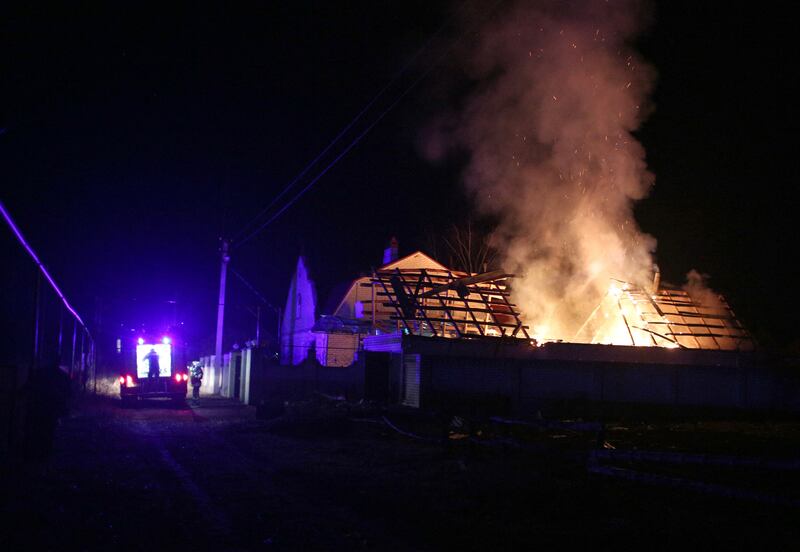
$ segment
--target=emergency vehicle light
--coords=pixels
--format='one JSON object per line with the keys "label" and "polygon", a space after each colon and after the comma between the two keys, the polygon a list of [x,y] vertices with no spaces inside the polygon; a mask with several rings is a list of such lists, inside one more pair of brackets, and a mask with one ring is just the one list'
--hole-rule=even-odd
{"label": "emergency vehicle light", "polygon": [[125,379],[124,376],[120,376],[119,381],[120,384],[124,384],[125,383]]}
{"label": "emergency vehicle light", "polygon": [[183,381],[187,381],[188,379],[188,374],[184,374],[186,373],[182,374],[182,377]]}
{"label": "emergency vehicle light", "polygon": [[166,345],[170,344],[171,341],[169,337],[165,336],[162,339],[162,343]]}
{"label": "emergency vehicle light", "polygon": [[177,373],[176,372],[175,377],[176,382],[180,383],[181,379],[181,374]]}
{"label": "emergency vehicle light", "polygon": [[126,385],[128,386],[132,386],[133,384],[133,380],[131,376],[129,375],[127,376],[126,377]]}
{"label": "emergency vehicle light", "polygon": [[150,354],[154,351],[157,356],[159,372],[158,377],[172,377],[172,372],[171,345],[159,343],[145,343],[136,347],[137,365],[137,375],[139,379],[147,379],[150,375]]}

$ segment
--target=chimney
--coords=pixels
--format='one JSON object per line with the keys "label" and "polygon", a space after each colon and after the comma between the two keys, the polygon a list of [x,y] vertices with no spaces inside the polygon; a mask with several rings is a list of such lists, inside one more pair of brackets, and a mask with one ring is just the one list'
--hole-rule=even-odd
{"label": "chimney", "polygon": [[399,244],[396,238],[392,237],[389,248],[385,249],[383,255],[383,264],[385,265],[397,260],[398,256],[398,248]]}
{"label": "chimney", "polygon": [[651,294],[655,295],[658,293],[660,285],[660,270],[658,265],[654,264],[653,267],[654,272],[652,288]]}

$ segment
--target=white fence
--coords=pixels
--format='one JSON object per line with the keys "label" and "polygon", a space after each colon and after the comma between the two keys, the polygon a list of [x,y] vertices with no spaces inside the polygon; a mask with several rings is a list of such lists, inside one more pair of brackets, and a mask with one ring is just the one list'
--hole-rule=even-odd
{"label": "white fence", "polygon": [[227,398],[236,398],[246,404],[250,404],[251,396],[250,387],[251,381],[252,349],[246,349],[224,354],[223,361],[219,367],[215,367],[215,355],[209,355],[200,359],[204,374],[203,382],[200,390],[202,395],[220,395]]}

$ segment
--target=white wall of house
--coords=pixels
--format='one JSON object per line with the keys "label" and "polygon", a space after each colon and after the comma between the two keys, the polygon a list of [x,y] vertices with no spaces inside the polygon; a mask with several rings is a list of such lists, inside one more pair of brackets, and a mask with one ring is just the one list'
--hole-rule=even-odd
{"label": "white wall of house", "polygon": [[[316,294],[304,259],[300,257],[291,283],[282,326],[281,349],[281,364],[300,364],[313,352],[317,361],[326,366],[350,366],[356,358],[362,335],[336,332],[311,332],[316,320]],[[380,284],[372,285],[370,275],[355,279],[332,315],[343,319],[372,320],[373,316],[383,331],[394,332],[398,325],[390,318],[395,314],[395,310],[382,304],[387,299],[379,295],[383,290]],[[449,269],[422,252],[418,251],[379,267],[382,271],[398,269],[420,269],[445,271]]]}
{"label": "white wall of house", "polygon": [[[370,320],[373,314],[372,300],[373,296],[373,285],[365,286],[361,284],[371,284],[371,277],[361,277],[353,282],[334,313],[334,315],[347,318]],[[445,266],[420,251],[418,251],[407,256],[383,266],[378,270],[408,269],[449,270]],[[380,285],[374,285],[375,297],[375,320],[387,320],[395,312],[393,308],[383,306],[382,302],[386,299],[376,294],[384,291]]]}
{"label": "white wall of house", "polygon": [[305,261],[302,256],[298,258],[295,274],[292,279],[283,318],[281,337],[281,364],[301,364],[307,357],[311,348],[315,341],[315,336],[310,332],[316,321],[316,292]]}

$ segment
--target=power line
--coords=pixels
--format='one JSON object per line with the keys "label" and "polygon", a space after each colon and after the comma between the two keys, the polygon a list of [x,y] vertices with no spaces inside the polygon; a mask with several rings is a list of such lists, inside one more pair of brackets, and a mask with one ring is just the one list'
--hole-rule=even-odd
{"label": "power line", "polygon": [[237,271],[231,267],[229,267],[232,273],[259,299],[266,305],[276,311],[280,309],[274,306],[267,300],[264,297],[256,288]]}
{"label": "power line", "polygon": [[[254,237],[275,220],[298,200],[354,147],[403,99],[442,61],[456,43],[466,34],[466,30],[456,38],[444,52],[385,109],[381,112],[379,116],[363,131],[314,178],[284,206],[263,223],[238,242],[237,246],[241,246]],[[449,22],[449,18],[422,48],[423,51],[437,34],[444,29]],[[487,13],[492,13],[501,0],[498,0]]]}
{"label": "power line", "polygon": [[[237,245],[245,243],[261,232],[267,226],[275,220],[295,203],[340,160],[354,147],[412,90],[441,62],[450,50],[467,33],[466,28],[433,63],[415,80],[370,124],[308,184],[277,212],[242,239]],[[221,358],[225,279],[226,268],[229,260],[228,251],[229,241],[224,239],[220,281],[220,305],[217,318],[216,359]],[[306,169],[282,191],[280,195],[284,195],[309,169],[315,165],[322,156],[364,115],[360,112],[354,121],[334,139],[332,143],[310,163]],[[450,19],[449,17],[407,65],[411,63],[447,25]],[[394,78],[373,100],[362,112],[366,112],[371,104],[379,98],[392,83]],[[487,17],[497,6],[503,0],[497,0],[486,13]],[[261,213],[265,213],[278,201],[277,197]],[[458,9],[461,10],[468,0],[464,0]],[[401,75],[405,71],[405,67],[397,76]],[[250,226],[252,222],[247,224],[245,228]],[[252,286],[247,285],[253,290]]]}
{"label": "power line", "polygon": [[239,247],[254,237],[275,220],[298,200],[354,147],[360,142],[362,138],[388,114],[430,71],[431,67],[408,88],[386,109],[380,114],[376,120],[372,123],[362,132],[314,178],[297,194],[293,198],[271,217],[244,238],[238,242]]}
{"label": "power line", "polygon": [[272,199],[269,204],[265,207],[256,215],[234,236],[233,241],[243,234],[247,229],[266,213],[323,157],[361,118],[407,69],[420,52],[418,52],[407,65],[390,80],[366,105],[327,145],[320,153],[297,174],[281,192]]}
{"label": "power line", "polygon": [[[244,226],[234,237],[234,243],[253,224],[265,214],[319,162],[343,136],[347,133],[392,86],[402,75],[408,71],[419,57],[443,31],[454,16],[450,16],[437,30],[415,53],[409,60],[392,78],[365,106],[333,139],[316,157],[303,168],[275,198]],[[248,234],[244,240],[238,242],[237,246],[245,242],[261,230]],[[465,0],[456,12],[460,11],[466,2]],[[407,94],[408,90],[402,94],[401,98]],[[378,121],[386,114],[384,113],[379,117]],[[374,122],[367,130],[375,126]],[[412,88],[416,85],[418,81],[412,84]],[[390,108],[397,104],[396,100]],[[343,157],[339,155],[337,160]],[[323,173],[328,171],[327,167]],[[360,141],[360,136],[356,141]],[[345,151],[349,151],[349,146]]]}

